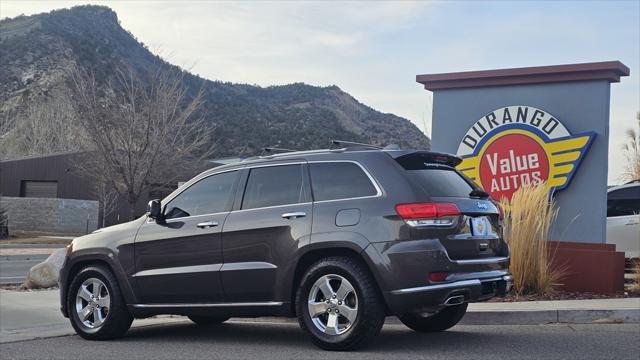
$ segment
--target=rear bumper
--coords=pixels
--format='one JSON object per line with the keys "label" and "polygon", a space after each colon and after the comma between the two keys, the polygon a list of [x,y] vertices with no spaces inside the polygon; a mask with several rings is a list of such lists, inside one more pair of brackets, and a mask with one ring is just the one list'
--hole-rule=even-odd
{"label": "rear bumper", "polygon": [[464,302],[473,302],[484,301],[497,296],[504,296],[512,289],[512,276],[506,271],[489,271],[485,272],[451,274],[453,281],[417,287],[393,290],[386,294],[386,298],[393,313],[397,315],[419,312],[432,312],[444,306],[455,305]]}

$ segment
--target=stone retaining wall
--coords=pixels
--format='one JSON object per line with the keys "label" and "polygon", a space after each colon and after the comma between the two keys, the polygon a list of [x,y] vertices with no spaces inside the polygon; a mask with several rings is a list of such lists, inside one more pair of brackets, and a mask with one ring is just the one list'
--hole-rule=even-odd
{"label": "stone retaining wall", "polygon": [[99,206],[97,201],[53,198],[40,198],[6,197],[2,196],[0,200],[0,206],[6,210],[8,216],[9,230],[10,234],[34,232],[35,233],[60,234],[76,235],[91,232],[97,229]]}

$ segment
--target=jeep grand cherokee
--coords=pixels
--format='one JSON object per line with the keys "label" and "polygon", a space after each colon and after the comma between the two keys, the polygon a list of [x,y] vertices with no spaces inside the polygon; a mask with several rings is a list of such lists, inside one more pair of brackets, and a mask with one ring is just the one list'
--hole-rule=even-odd
{"label": "jeep grand cherokee", "polygon": [[486,193],[454,169],[461,160],[451,155],[431,152],[351,146],[338,149],[273,154],[213,168],[193,178],[161,201],[151,200],[147,213],[136,220],[103,229],[75,239],[67,249],[67,256],[60,275],[61,310],[79,335],[86,339],[101,340],[124,335],[133,319],[160,314],[183,314],[198,325],[222,323],[231,317],[296,316],[301,327],[321,349],[342,350],[357,348],[378,335],[386,316],[395,315],[410,328],[419,332],[443,331],[457,324],[466,312],[468,303],[506,294],[511,285],[508,248],[502,238],[501,211]]}

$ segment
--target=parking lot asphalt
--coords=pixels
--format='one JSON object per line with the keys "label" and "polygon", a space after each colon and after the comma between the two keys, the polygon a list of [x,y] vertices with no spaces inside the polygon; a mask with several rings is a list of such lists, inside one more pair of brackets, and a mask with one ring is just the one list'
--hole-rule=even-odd
{"label": "parking lot asphalt", "polygon": [[132,329],[124,338],[110,341],[96,342],[86,341],[75,335],[0,344],[1,359],[77,359],[106,359],[110,358],[137,359],[326,359],[522,359],[637,359],[640,352],[640,324],[541,325],[507,326],[457,326],[446,332],[429,334],[417,334],[401,325],[386,325],[376,341],[364,350],[349,352],[328,352],[315,348],[296,324],[254,323],[232,321],[221,325],[201,327],[186,321],[160,325],[154,325]]}

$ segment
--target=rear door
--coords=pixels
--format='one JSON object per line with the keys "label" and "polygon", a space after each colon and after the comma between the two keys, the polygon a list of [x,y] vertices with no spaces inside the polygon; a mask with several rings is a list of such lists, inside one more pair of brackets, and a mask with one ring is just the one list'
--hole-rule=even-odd
{"label": "rear door", "polygon": [[219,273],[222,263],[221,229],[231,208],[240,171],[232,171],[204,177],[163,205],[167,222],[161,225],[150,219],[141,226],[135,241],[135,268],[134,281],[140,301],[144,303],[203,303],[220,302],[224,300],[224,294]]}
{"label": "rear door", "polygon": [[354,233],[365,233],[378,224],[371,224],[372,219],[379,220],[371,213],[376,209],[375,204],[382,192],[376,183],[359,163],[351,161],[336,161],[315,161],[309,163],[311,179],[311,185],[314,202],[314,207],[312,237],[312,242],[327,241],[343,241],[351,238]]}
{"label": "rear door", "polygon": [[269,302],[276,298],[275,290],[278,282],[283,280],[290,266],[301,241],[308,241],[311,229],[312,209],[306,163],[284,163],[255,167],[244,170],[241,192],[239,200],[225,222],[222,237],[224,264],[221,270],[221,276],[227,300],[231,302]]}

